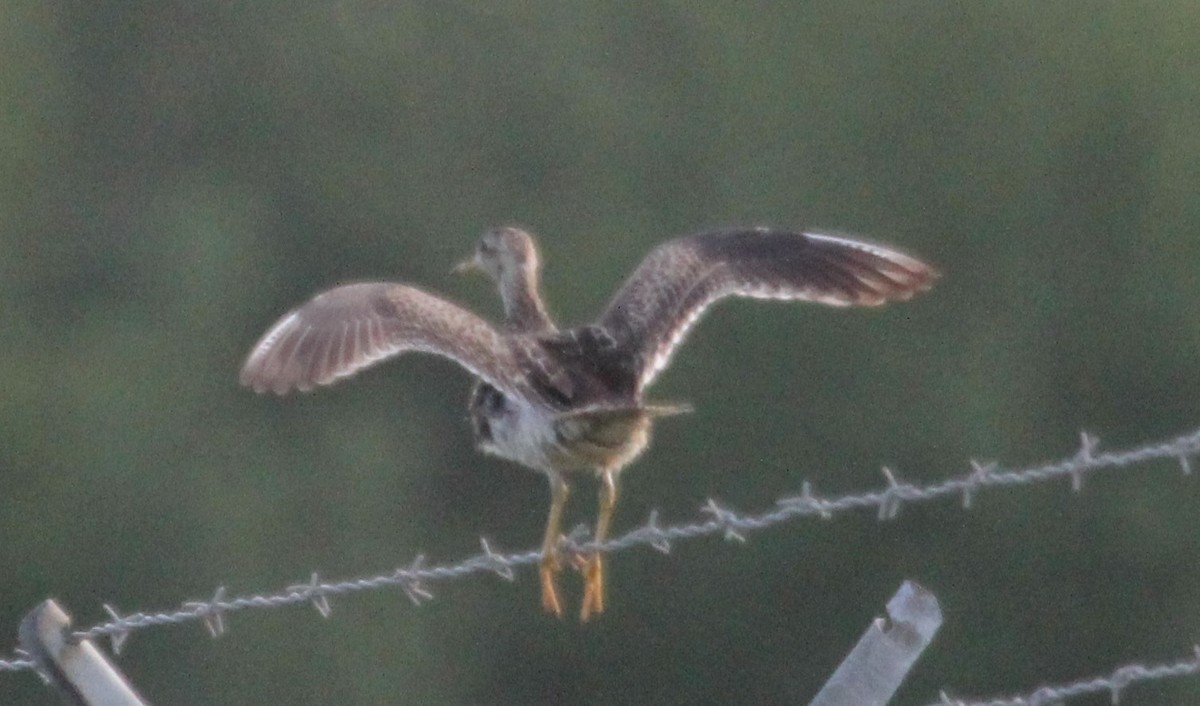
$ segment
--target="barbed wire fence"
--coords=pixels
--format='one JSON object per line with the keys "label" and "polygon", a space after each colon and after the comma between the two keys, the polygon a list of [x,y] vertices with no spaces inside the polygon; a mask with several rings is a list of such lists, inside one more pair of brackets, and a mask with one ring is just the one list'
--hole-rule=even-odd
{"label": "barbed wire fence", "polygon": [[[1191,475],[1191,458],[1200,454],[1200,429],[1180,437],[1114,452],[1100,452],[1098,438],[1082,432],[1078,452],[1061,461],[1017,469],[1006,469],[995,463],[970,462],[969,472],[922,486],[904,482],[886,466],[881,470],[886,484],[880,490],[834,497],[820,497],[806,481],[798,495],[781,498],[771,508],[756,514],[740,514],[710,499],[693,522],[662,526],[653,510],[644,525],[599,545],[589,541],[582,527],[563,539],[561,549],[569,554],[596,551],[611,553],[647,546],[667,555],[675,542],[720,534],[726,541],[745,542],[745,534],[797,519],[814,517],[824,519],[857,510],[874,510],[880,521],[893,519],[903,505],[955,498],[969,511],[976,495],[983,490],[1013,486],[1029,486],[1067,477],[1074,492],[1081,491],[1085,478],[1099,471],[1130,468],[1155,460],[1171,459],[1178,462],[1184,475]],[[481,539],[481,553],[456,562],[428,566],[421,554],[405,566],[381,574],[338,581],[325,581],[315,572],[307,579],[275,592],[228,596],[225,587],[218,587],[209,600],[184,602],[175,610],[121,614],[111,604],[102,606],[111,619],[68,634],[68,641],[75,643],[102,638],[108,639],[113,653],[119,655],[131,633],[153,627],[194,622],[203,623],[213,638],[225,633],[227,615],[238,611],[310,604],[326,619],[332,614],[331,598],[386,588],[400,589],[416,607],[433,598],[431,584],[490,573],[512,582],[517,568],[535,564],[542,558],[539,550],[502,554]],[[930,706],[1046,706],[1087,694],[1109,693],[1115,705],[1126,687],[1139,682],[1200,674],[1200,645],[1196,645],[1189,657],[1162,664],[1128,663],[1103,676],[1039,688],[1017,696],[977,700],[953,698],[944,690]],[[0,673],[34,670],[38,665],[18,648],[9,659],[0,659]]]}

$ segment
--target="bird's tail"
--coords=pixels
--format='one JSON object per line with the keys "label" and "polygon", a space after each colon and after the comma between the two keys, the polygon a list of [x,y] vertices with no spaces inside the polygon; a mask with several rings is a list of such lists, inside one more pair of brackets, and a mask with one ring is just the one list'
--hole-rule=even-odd
{"label": "bird's tail", "polygon": [[557,415],[557,420],[561,421],[572,420],[590,420],[597,421],[609,419],[615,420],[647,416],[653,418],[686,414],[695,411],[690,403],[680,403],[668,402],[666,403],[632,404],[624,405],[599,405],[566,411]]}
{"label": "bird's tail", "polygon": [[691,413],[695,410],[690,403],[682,403],[669,402],[663,403],[646,404],[641,407],[650,417],[657,417],[672,416]]}

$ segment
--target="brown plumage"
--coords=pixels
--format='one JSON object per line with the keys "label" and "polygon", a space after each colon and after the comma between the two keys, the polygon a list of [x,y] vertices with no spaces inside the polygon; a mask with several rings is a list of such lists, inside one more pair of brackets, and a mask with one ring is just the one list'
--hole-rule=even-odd
{"label": "brown plumage", "polygon": [[[594,472],[603,481],[595,541],[604,541],[616,502],[619,472],[647,447],[653,418],[685,411],[683,406],[645,404],[644,390],[669,363],[686,334],[711,304],[729,296],[810,301],[837,306],[872,306],[909,297],[930,287],[938,274],[922,262],[892,249],[843,238],[759,228],[687,236],[664,243],[649,254],[594,323],[560,331],[544,309],[539,290],[540,261],[532,236],[517,228],[498,228],[484,233],[472,258],[455,269],[482,269],[498,284],[507,321],[498,329],[464,308],[407,285],[383,283],[352,284],[331,289],[281,318],[255,346],[242,369],[241,382],[259,392],[270,390],[279,394],[328,384],[384,359],[412,350],[437,354],[456,361],[479,379],[468,404],[478,449],[544,472],[551,482],[552,504],[543,541],[542,586],[544,608],[562,614],[554,579],[561,566],[558,551],[560,516],[569,491],[567,476],[582,471]],[[581,560],[586,579],[581,618],[604,610],[602,558],[596,553]]]}

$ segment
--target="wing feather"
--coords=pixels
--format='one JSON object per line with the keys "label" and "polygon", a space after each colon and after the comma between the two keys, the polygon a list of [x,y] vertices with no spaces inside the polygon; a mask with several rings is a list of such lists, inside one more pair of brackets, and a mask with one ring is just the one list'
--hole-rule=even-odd
{"label": "wing feather", "polygon": [[306,390],[336,381],[384,359],[409,351],[427,352],[449,358],[497,388],[519,394],[523,377],[515,363],[509,339],[480,317],[454,304],[410,286],[386,283],[360,283],[339,287],[325,292],[287,314],[268,330],[249,354],[240,374],[241,383],[259,392],[270,390],[281,395],[293,389]]}
{"label": "wing feather", "polygon": [[723,298],[733,296],[766,299],[811,301],[834,306],[876,306],[892,300],[904,300],[930,287],[938,275],[932,267],[908,255],[886,247],[836,236],[765,229],[714,232],[680,238],[665,243],[650,253],[615,296],[597,322],[640,366],[639,389],[646,387],[667,364],[680,343],[710,305]]}

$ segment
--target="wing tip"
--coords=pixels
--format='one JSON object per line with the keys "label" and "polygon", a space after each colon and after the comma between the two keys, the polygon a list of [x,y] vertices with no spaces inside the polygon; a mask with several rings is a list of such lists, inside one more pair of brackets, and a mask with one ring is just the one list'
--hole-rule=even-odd
{"label": "wing tip", "polygon": [[837,236],[812,233],[805,233],[809,237],[821,241],[837,243],[840,247],[864,254],[870,258],[869,263],[859,263],[871,270],[870,275],[856,274],[863,287],[859,300],[852,303],[863,306],[878,306],[893,301],[908,301],[918,294],[930,290],[942,274],[938,268],[913,255],[893,247],[871,242]]}
{"label": "wing tip", "polygon": [[240,373],[238,381],[241,386],[248,388],[257,394],[271,393],[278,396],[284,396],[293,389],[301,389],[295,381],[282,376],[273,377],[267,374],[258,366],[253,366],[249,362]]}

